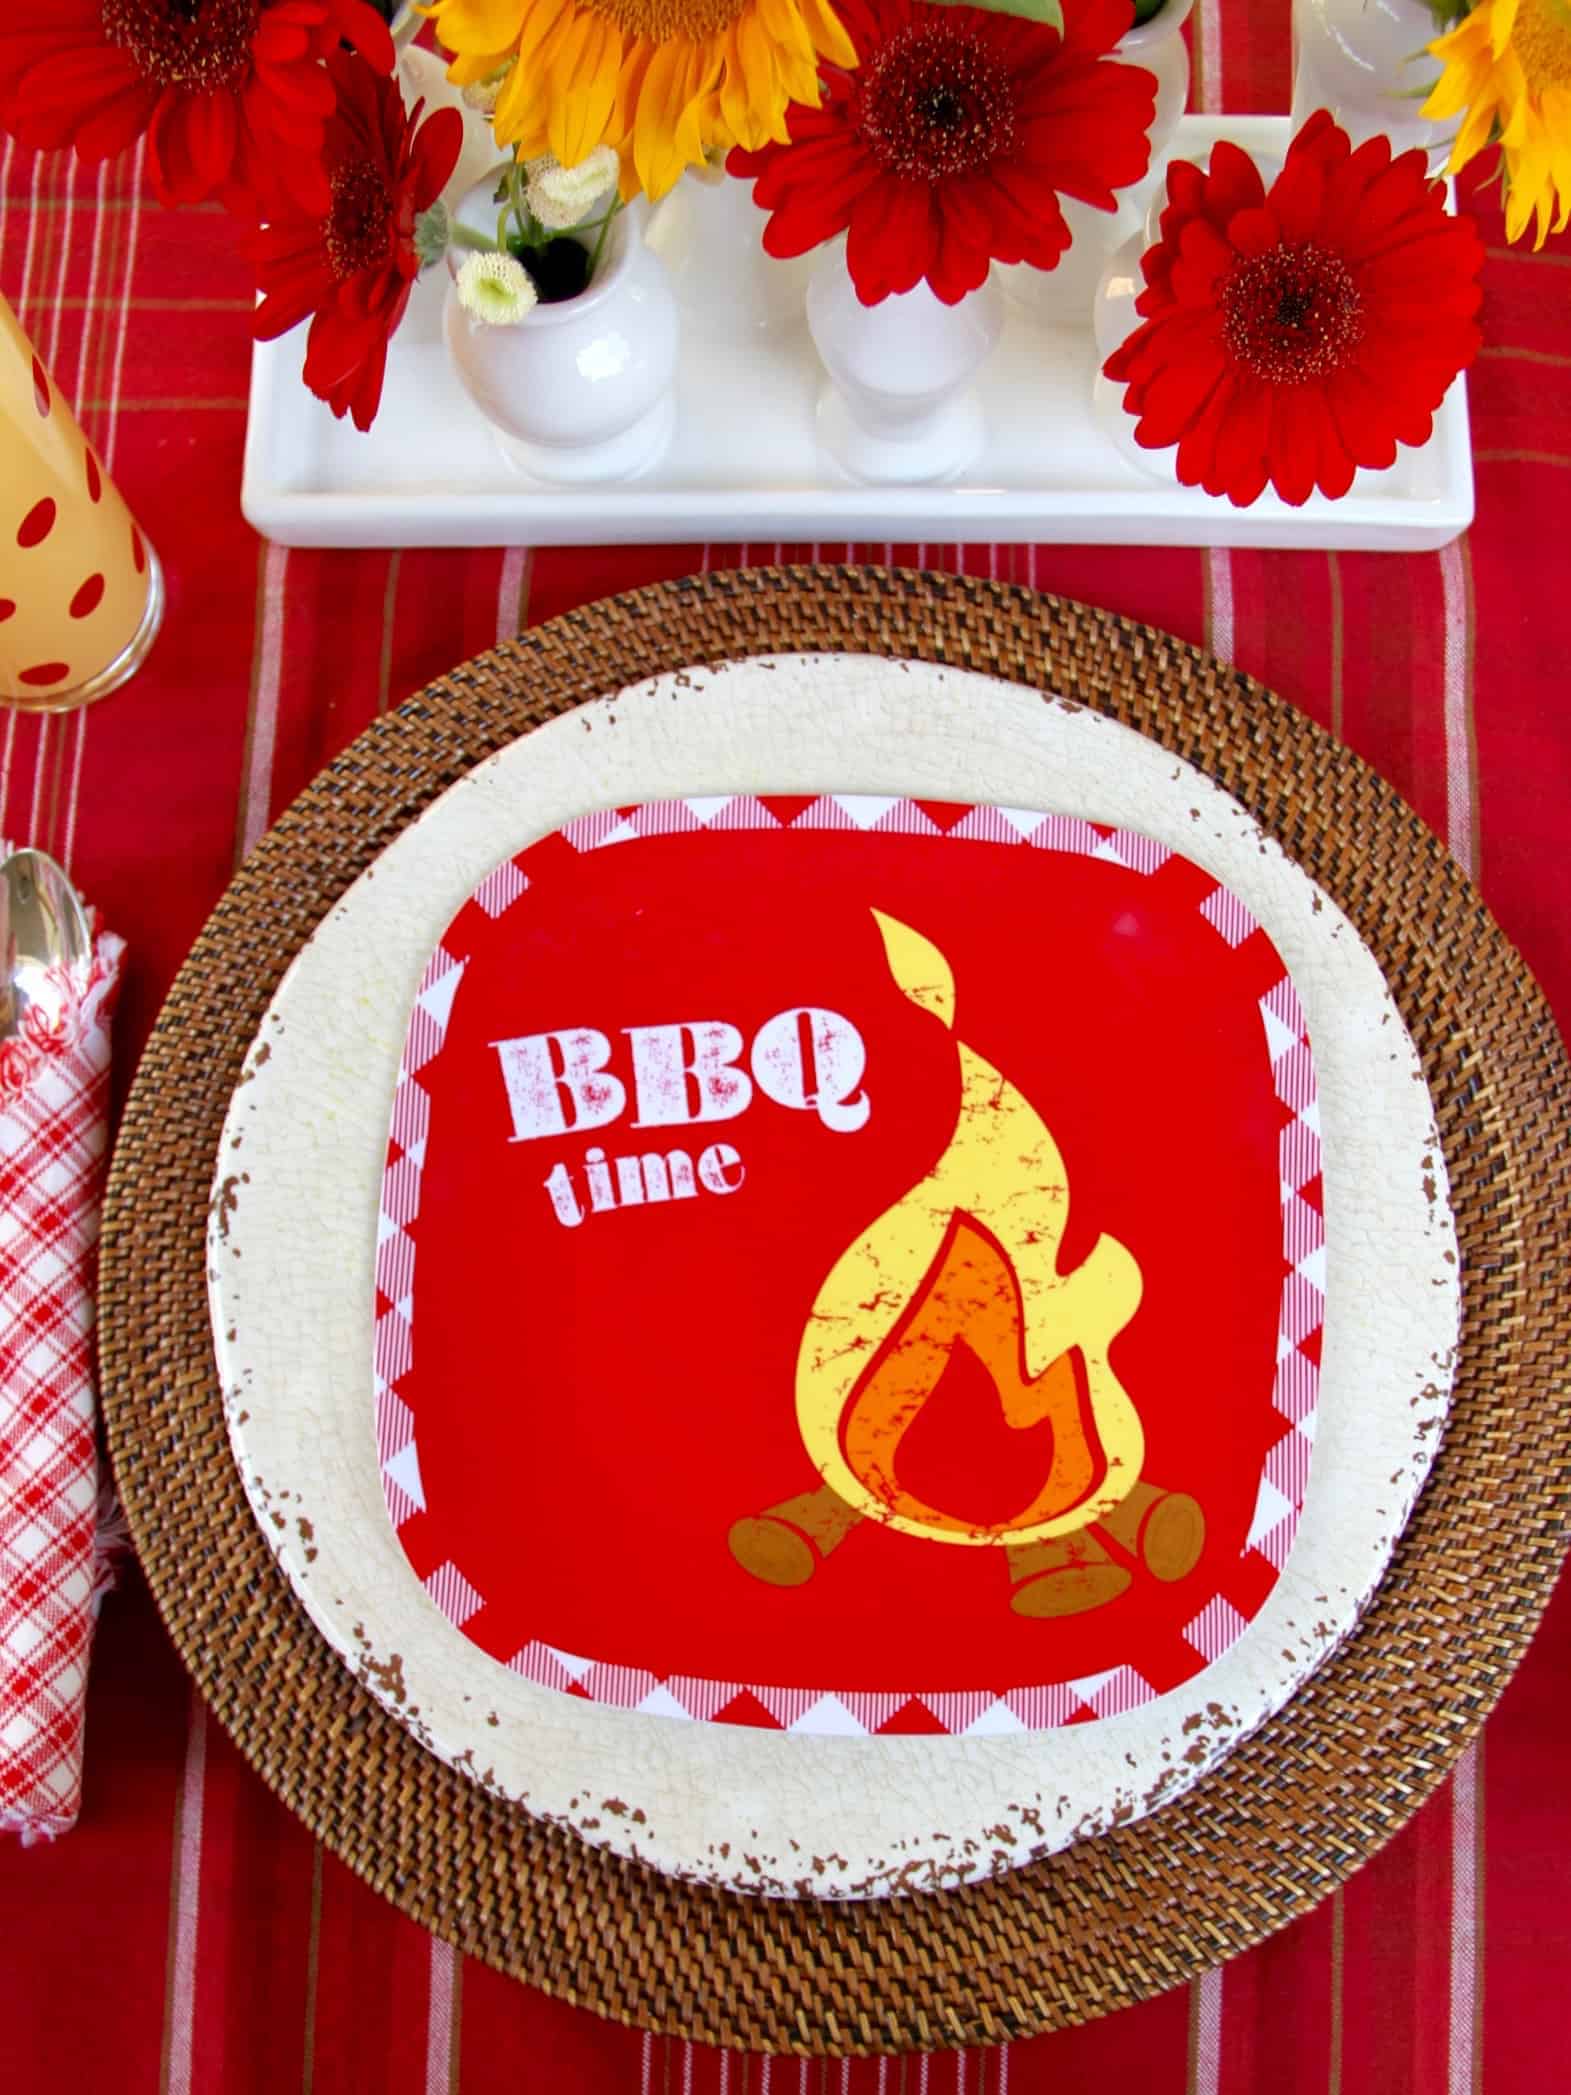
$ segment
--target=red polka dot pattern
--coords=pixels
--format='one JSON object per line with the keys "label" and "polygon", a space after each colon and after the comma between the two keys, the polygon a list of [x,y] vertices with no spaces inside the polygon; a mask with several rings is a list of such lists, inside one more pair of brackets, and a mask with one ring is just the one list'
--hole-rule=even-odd
{"label": "red polka dot pattern", "polygon": [[0,624],[14,616],[17,607],[14,601],[6,598],[0,598]]}
{"label": "red polka dot pattern", "polygon": [[61,683],[69,677],[70,671],[68,663],[51,661],[30,666],[21,670],[19,680],[24,685],[40,687]]}
{"label": "red polka dot pattern", "polygon": [[144,573],[146,566],[146,554],[143,540],[137,528],[133,524],[131,532],[133,561],[138,574]]}
{"label": "red polka dot pattern", "polygon": [[101,573],[94,573],[83,582],[72,598],[69,606],[70,616],[74,619],[84,619],[97,608],[105,593],[105,576]]}
{"label": "red polka dot pattern", "polygon": [[87,449],[85,456],[87,486],[91,501],[96,505],[101,499],[103,487],[102,478],[98,464],[92,450]]}
{"label": "red polka dot pattern", "polygon": [[47,419],[51,408],[51,396],[47,376],[36,354],[32,360],[32,374],[36,406],[40,416]]}
{"label": "red polka dot pattern", "polygon": [[56,520],[57,506],[53,498],[44,497],[30,509],[17,531],[16,542],[21,549],[29,549],[41,543],[50,533]]}

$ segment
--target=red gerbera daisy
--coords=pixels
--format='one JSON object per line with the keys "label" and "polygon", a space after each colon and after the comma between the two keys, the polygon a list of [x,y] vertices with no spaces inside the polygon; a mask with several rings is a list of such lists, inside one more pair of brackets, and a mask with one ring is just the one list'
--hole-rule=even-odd
{"label": "red gerbera daisy", "polygon": [[72,147],[89,162],[111,157],[147,133],[151,182],[165,204],[190,204],[216,196],[238,209],[273,195],[281,184],[303,201],[324,201],[317,152],[333,100],[319,62],[346,38],[383,72],[391,71],[395,55],[386,23],[364,0],[18,0],[0,19],[0,126],[32,147]]}
{"label": "red gerbera daisy", "polygon": [[773,256],[796,256],[847,229],[847,264],[860,301],[871,306],[924,280],[950,305],[985,281],[991,261],[1054,267],[1072,239],[1057,198],[1066,194],[1111,211],[1116,190],[1137,181],[1147,170],[1155,83],[1149,72],[1106,60],[1133,19],[1131,0],[1067,0],[1063,32],[1014,16],[917,0],[837,0],[837,12],[860,57],[855,73],[826,68],[823,106],[815,110],[793,103],[785,114],[790,142],[730,153],[729,172],[756,178],[755,201],[772,213],[763,244]]}
{"label": "red gerbera daisy", "polygon": [[1356,150],[1322,110],[1302,126],[1269,193],[1251,159],[1225,140],[1213,148],[1207,173],[1182,160],[1171,163],[1159,242],[1142,258],[1146,286],[1135,307],[1146,319],[1103,366],[1108,378],[1127,384],[1124,408],[1140,418],[1134,435],[1146,449],[1178,445],[1177,478],[1242,506],[1255,502],[1269,481],[1289,504],[1302,504],[1316,486],[1333,499],[1346,494],[1357,467],[1386,468],[1395,462],[1397,442],[1422,445],[1446,389],[1477,353],[1482,247],[1472,221],[1451,216],[1419,150],[1392,158],[1388,139],[1375,136]]}
{"label": "red gerbera daisy", "polygon": [[273,339],[311,316],[303,376],[307,385],[341,417],[349,412],[360,430],[368,430],[380,404],[388,341],[402,319],[420,264],[415,242],[415,220],[434,203],[454,170],[463,144],[463,120],[455,108],[444,108],[420,123],[421,103],[408,113],[395,81],[380,76],[349,52],[337,52],[325,68],[338,104],[327,125],[322,158],[330,195],[325,211],[282,210],[257,235],[253,246],[262,300],[252,322],[256,339]]}

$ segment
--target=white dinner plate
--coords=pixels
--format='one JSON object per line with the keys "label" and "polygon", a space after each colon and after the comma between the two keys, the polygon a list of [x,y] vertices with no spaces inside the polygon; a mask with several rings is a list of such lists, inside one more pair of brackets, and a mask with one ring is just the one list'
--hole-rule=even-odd
{"label": "white dinner plate", "polygon": [[[1461,1307],[1456,1245],[1428,1091],[1413,1046],[1375,962],[1345,918],[1234,799],[1162,747],[1095,713],[993,678],[882,658],[782,656],[667,676],[559,717],[481,764],[418,818],[332,908],[286,974],[249,1053],[217,1157],[208,1268],[214,1336],[232,1444],[257,1520],[301,1601],[330,1644],[430,1751],[529,1811],[667,1872],[744,1891],[856,1897],[956,1883],[1022,1864],[1177,1796],[1286,1701],[1357,1622],[1420,1491],[1443,1427]],[[1315,1048],[1323,1151],[1326,1310],[1313,1464],[1298,1533],[1277,1584],[1254,1620],[1195,1679],[1151,1701],[1080,1724],[931,1736],[849,1736],[682,1721],[562,1693],[488,1658],[450,1622],[405,1559],[384,1504],[373,1400],[374,1259],[389,1118],[410,1009],[433,949],[460,905],[501,861],[577,817],[634,802],[746,793],[854,793],[1021,806],[1108,823],[1155,839],[1209,871],[1248,906],[1292,974]]]}

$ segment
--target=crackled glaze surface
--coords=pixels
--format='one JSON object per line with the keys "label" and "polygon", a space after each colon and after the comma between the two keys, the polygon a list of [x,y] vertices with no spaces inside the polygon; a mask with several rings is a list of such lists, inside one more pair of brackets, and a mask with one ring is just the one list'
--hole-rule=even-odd
{"label": "crackled glaze surface", "polygon": [[[567,714],[480,766],[413,825],[331,912],[286,976],[249,1056],[216,1163],[209,1259],[214,1329],[232,1443],[258,1519],[303,1602],[330,1643],[431,1750],[535,1813],[655,1866],[746,1891],[864,1897],[978,1878],[1058,1848],[1175,1796],[1284,1700],[1355,1622],[1416,1499],[1443,1426],[1460,1305],[1456,1251],[1429,1099],[1411,1043],[1372,959],[1346,921],[1228,796],[1167,752],[1103,718],[999,681],[874,658],[776,658],[668,677]],[[1315,1045],[1323,1120],[1328,1302],[1315,1459],[1299,1537],[1276,1589],[1244,1635],[1193,1683],[1141,1708],[1061,1731],[935,1738],[842,1738],[674,1723],[553,1693],[489,1662],[442,1617],[405,1561],[383,1507],[370,1399],[374,1244],[387,1121],[409,1007],[433,945],[460,902],[498,861],[577,815],[641,799],[743,790],[965,797],[1085,816],[1148,833],[1204,866],[1248,904],[1293,972]]]}

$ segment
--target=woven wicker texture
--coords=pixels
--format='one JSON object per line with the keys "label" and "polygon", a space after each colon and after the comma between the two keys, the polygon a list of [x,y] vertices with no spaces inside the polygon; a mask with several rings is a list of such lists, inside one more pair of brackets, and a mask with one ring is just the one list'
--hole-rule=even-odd
{"label": "woven wicker texture", "polygon": [[[1036,2034],[1116,2009],[1232,1956],[1322,1898],[1398,1829],[1439,1782],[1500,1693],[1545,1604],[1563,1552],[1571,1493],[1571,1215],[1565,1166],[1571,1091],[1558,1031],[1536,986],[1441,843],[1364,763],[1248,678],[1161,634],[1098,611],[995,583],[868,569],[776,569],[712,575],[593,605],[458,668],[366,733],[287,812],[248,860],[180,973],[143,1062],[119,1141],[107,1206],[101,1289],[104,1398],[115,1469],[143,1563],[174,1640],[214,1711],[263,1778],[346,1863],[419,1921],[505,1972],[619,2020],[708,2042],[809,2054],[926,2048]],[[1448,1436],[1409,1529],[1359,1630],[1286,1708],[1186,1797],[1144,1820],[1005,1879],[942,1894],[858,1905],[748,1900],[690,1888],[586,1846],[496,1801],[427,1754],[328,1651],[270,1558],[230,1458],[209,1337],[204,1276],[205,1209],[221,1123],[246,1049],[287,964],[333,901],[411,819],[480,759],[577,702],[683,665],[788,649],[918,656],[1066,695],[1108,712],[1203,768],[1250,809],[1351,917],[1384,969],[1425,1063],[1444,1143],[1465,1270],[1464,1342]]]}

